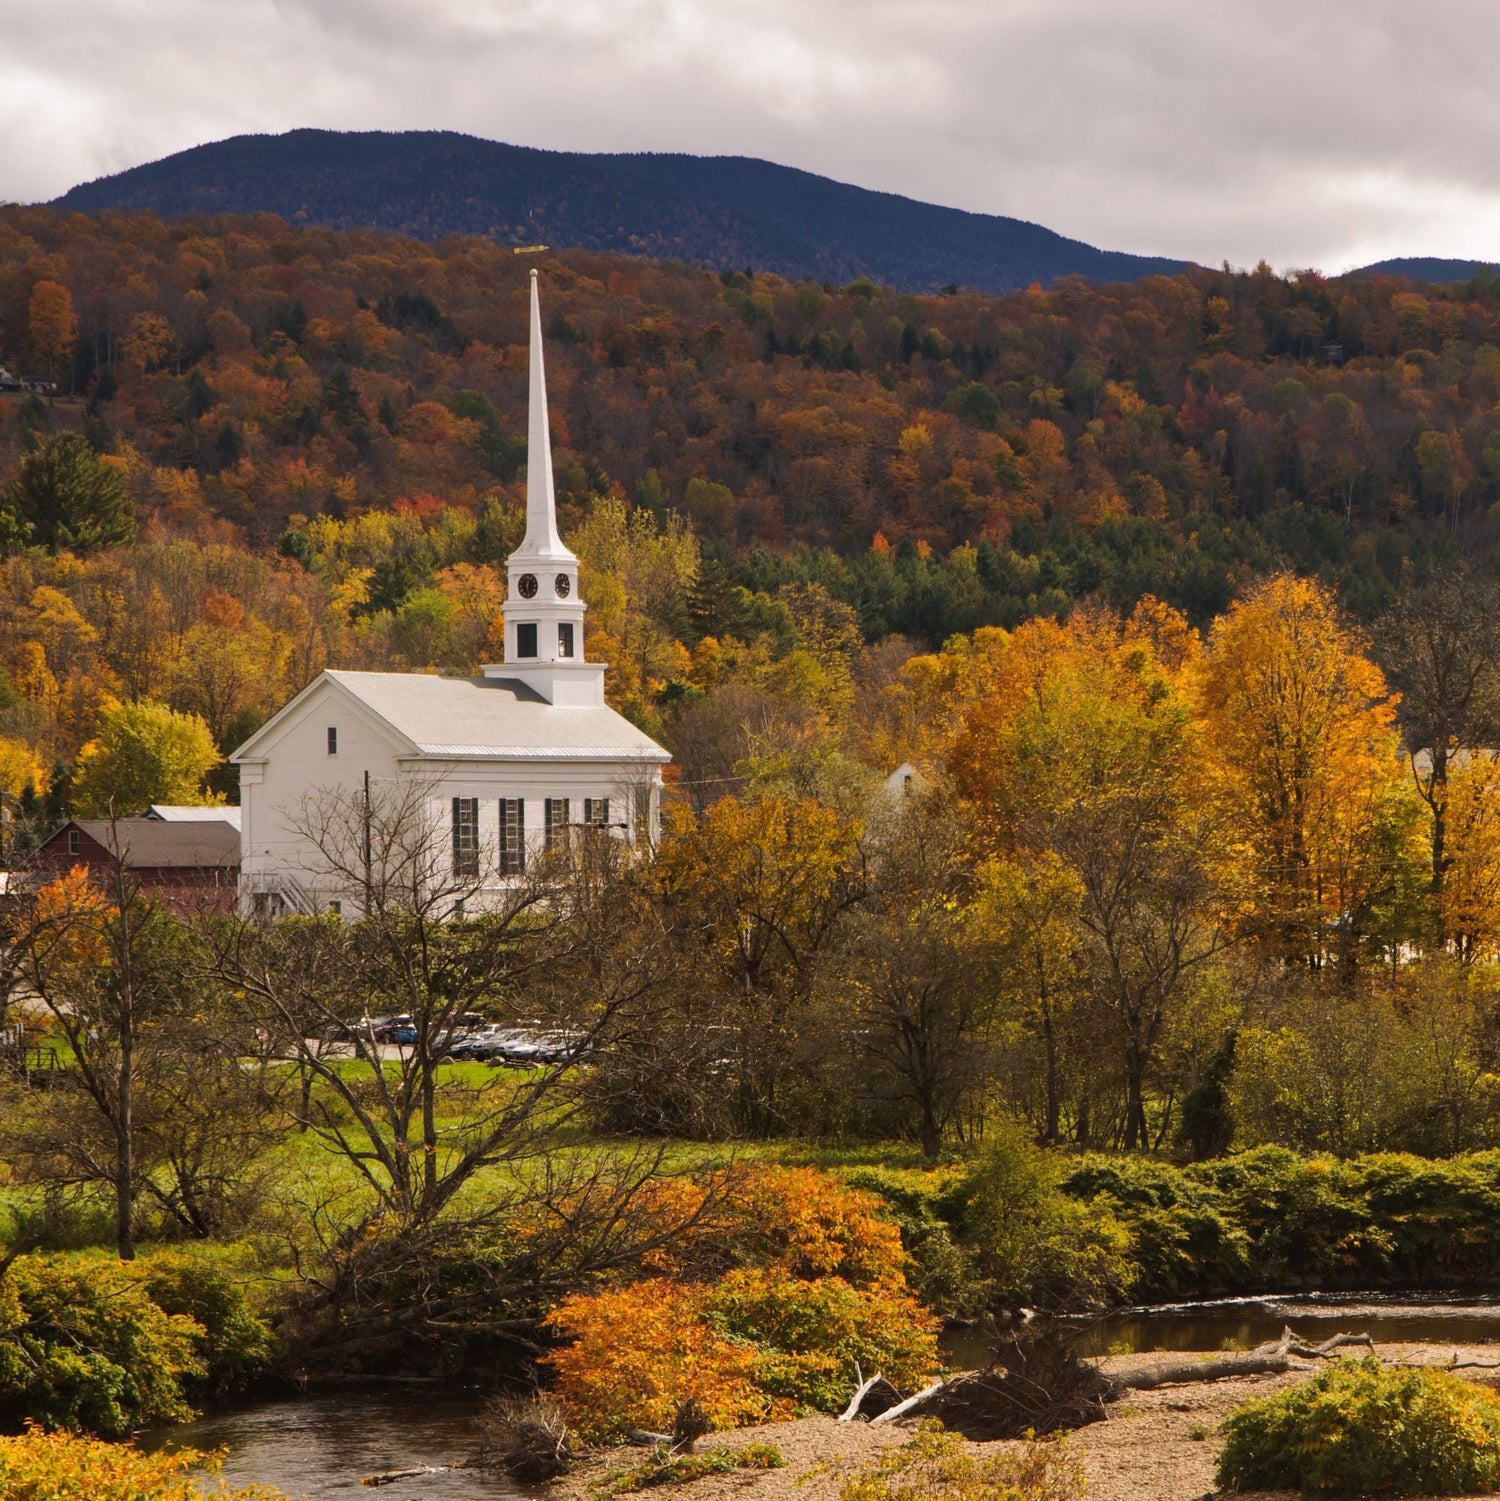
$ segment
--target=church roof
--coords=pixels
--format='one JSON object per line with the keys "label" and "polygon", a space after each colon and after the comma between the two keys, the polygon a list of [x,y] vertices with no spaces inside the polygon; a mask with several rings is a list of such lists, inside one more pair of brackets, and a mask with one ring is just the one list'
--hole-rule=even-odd
{"label": "church roof", "polygon": [[[458,678],[421,674],[329,670],[312,684],[328,681],[347,692],[409,742],[418,754],[449,759],[610,760],[669,761],[668,752],[608,706],[553,705],[519,680],[500,677]],[[278,715],[234,754],[235,761],[246,756],[282,715]]]}

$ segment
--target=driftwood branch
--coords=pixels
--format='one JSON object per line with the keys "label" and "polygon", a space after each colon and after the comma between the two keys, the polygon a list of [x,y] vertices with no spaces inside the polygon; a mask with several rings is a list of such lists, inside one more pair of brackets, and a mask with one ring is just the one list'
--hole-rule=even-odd
{"label": "driftwood branch", "polygon": [[438,1466],[423,1466],[374,1474],[361,1478],[360,1485],[367,1487],[377,1487],[394,1483],[399,1480],[438,1473],[463,1467],[460,1462]]}
{"label": "driftwood branch", "polygon": [[872,1425],[894,1421],[922,1405],[948,1385],[946,1381],[938,1380],[911,1397],[879,1414],[870,1420]]}
{"label": "driftwood branch", "polygon": [[862,1374],[856,1364],[857,1386],[846,1409],[839,1415],[838,1422],[852,1422],[858,1416],[861,1405],[870,1391],[885,1379],[880,1371],[867,1380],[858,1380]]}

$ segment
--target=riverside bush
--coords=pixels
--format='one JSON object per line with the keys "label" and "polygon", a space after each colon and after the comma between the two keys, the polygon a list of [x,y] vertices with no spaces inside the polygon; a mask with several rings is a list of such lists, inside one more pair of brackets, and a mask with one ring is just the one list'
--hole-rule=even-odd
{"label": "riverside bush", "polygon": [[977,1166],[955,1191],[961,1203],[961,1232],[988,1283],[991,1303],[1007,1309],[1027,1304],[1052,1309],[1096,1307],[1119,1301],[1137,1278],[1129,1257],[1130,1236],[1107,1199],[1095,1201],[1061,1192],[1064,1171],[1059,1157],[1036,1146],[1018,1125],[992,1132]]}
{"label": "riverside bush", "polygon": [[188,1250],[158,1251],[143,1259],[144,1285],[152,1301],[166,1313],[191,1318],[202,1331],[194,1336],[196,1353],[204,1369],[204,1382],[213,1390],[222,1391],[240,1384],[265,1366],[273,1347],[270,1325],[252,1306],[243,1279],[236,1277],[221,1247]]}
{"label": "riverside bush", "polygon": [[184,1393],[185,1385],[208,1375],[198,1348],[207,1336],[203,1326],[185,1315],[166,1312],[152,1300],[140,1273],[104,1256],[66,1255],[51,1257],[32,1255],[18,1258],[0,1281],[0,1415],[13,1421],[28,1417],[51,1427],[86,1430],[107,1437],[120,1437],[148,1423],[182,1421],[194,1415]]}
{"label": "riverside bush", "polygon": [[1369,1357],[1356,1361],[1342,1361],[1307,1382],[1238,1408],[1224,1422],[1225,1445],[1217,1474],[1220,1488],[1239,1490],[1300,1490],[1303,1495],[1447,1495],[1489,1492],[1500,1486],[1500,1397],[1447,1372],[1430,1369],[1392,1369]]}
{"label": "riverside bush", "polygon": [[127,1444],[102,1442],[63,1432],[46,1432],[31,1427],[19,1437],[0,1437],[0,1495],[11,1501],[287,1501],[280,1493],[259,1485],[241,1489],[202,1488],[192,1471],[217,1468],[218,1457],[187,1449],[146,1455]]}
{"label": "riverside bush", "polygon": [[908,1442],[882,1456],[874,1466],[843,1483],[839,1501],[1079,1501],[1085,1491],[1082,1472],[1062,1441],[1050,1439],[1028,1441],[980,1458],[960,1436],[946,1432],[940,1422],[929,1418],[919,1425],[916,1435]]}
{"label": "riverside bush", "polygon": [[585,1439],[613,1438],[631,1428],[670,1430],[676,1401],[692,1399],[702,1407],[712,1428],[724,1429],[786,1417],[803,1408],[837,1412],[847,1401],[856,1364],[869,1371],[881,1370],[898,1386],[916,1385],[937,1366],[937,1320],[907,1293],[885,1288],[857,1288],[840,1278],[798,1279],[775,1267],[736,1269],[713,1283],[684,1283],[661,1278],[564,1300],[551,1316],[551,1325],[572,1341],[549,1357],[559,1396]]}
{"label": "riverside bush", "polygon": [[1135,1272],[1131,1295],[1141,1299],[1243,1293],[1300,1285],[1353,1288],[1386,1285],[1427,1286],[1500,1280],[1500,1151],[1435,1160],[1391,1152],[1343,1160],[1264,1146],[1245,1153],[1179,1168],[1142,1159],[1090,1157],[1060,1180],[1062,1193],[1108,1209],[1128,1229]]}
{"label": "riverside bush", "polygon": [[903,1247],[911,1261],[907,1279],[922,1301],[950,1316],[970,1317],[982,1313],[988,1305],[991,1290],[971,1248],[959,1242],[954,1225],[961,1216],[963,1177],[955,1170],[859,1168],[843,1175],[852,1188],[879,1196],[899,1230]]}
{"label": "riverside bush", "polygon": [[697,1216],[691,1227],[672,1236],[671,1245],[650,1258],[655,1269],[685,1277],[709,1277],[736,1266],[777,1266],[802,1279],[835,1274],[858,1286],[904,1286],[909,1260],[903,1248],[901,1232],[883,1200],[816,1168],[754,1164],[688,1178],[664,1178],[650,1184],[643,1194],[637,1212],[673,1225]]}

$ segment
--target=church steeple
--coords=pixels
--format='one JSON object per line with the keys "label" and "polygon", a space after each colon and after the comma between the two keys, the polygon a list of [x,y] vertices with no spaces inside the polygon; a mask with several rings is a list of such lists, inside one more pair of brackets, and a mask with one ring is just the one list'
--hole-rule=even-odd
{"label": "church steeple", "polygon": [[530,279],[529,412],[527,462],[527,529],[523,540],[510,561],[525,560],[577,564],[577,558],[563,543],[558,533],[538,289],[538,272],[532,268]]}
{"label": "church steeple", "polygon": [[485,676],[519,678],[553,703],[603,703],[603,666],[583,663],[585,607],[578,590],[578,557],[562,542],[557,526],[537,277],[533,268],[530,280],[529,410],[527,469],[527,527],[522,542],[507,560],[508,594],[503,608],[506,664],[484,667]]}

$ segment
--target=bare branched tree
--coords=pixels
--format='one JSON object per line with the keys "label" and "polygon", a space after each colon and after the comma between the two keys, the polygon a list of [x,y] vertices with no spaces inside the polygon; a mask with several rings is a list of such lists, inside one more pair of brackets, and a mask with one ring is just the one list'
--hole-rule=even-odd
{"label": "bare branched tree", "polygon": [[[306,883],[338,911],[265,923],[246,916],[206,926],[213,975],[255,1014],[267,1058],[301,1072],[310,1086],[284,1097],[298,1124],[328,1148],[357,1186],[310,1207],[322,1254],[308,1273],[319,1340],[379,1344],[407,1335],[433,1336],[486,1306],[492,1333],[509,1327],[502,1310],[634,1255],[662,1229],[635,1223],[630,1207],[641,1185],[661,1167],[658,1151],[574,1152],[581,1071],[661,979],[664,960],[649,903],[640,894],[631,847],[605,830],[582,829],[547,853],[529,852],[524,870],[501,871],[483,849],[456,845],[430,781],[402,778],[364,792],[327,791],[310,798],[296,817],[296,830],[318,857]],[[552,1061],[525,1070],[453,1068],[447,1058],[455,1035],[470,1015],[531,1024],[553,1039]],[[376,1017],[405,1017],[405,1043],[377,1040]]]}

